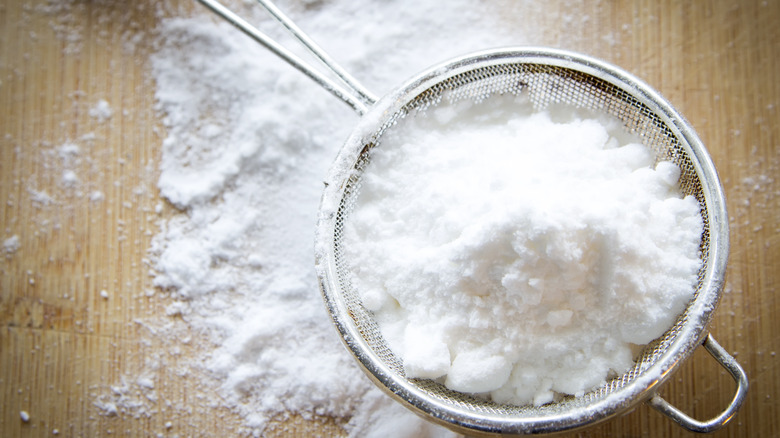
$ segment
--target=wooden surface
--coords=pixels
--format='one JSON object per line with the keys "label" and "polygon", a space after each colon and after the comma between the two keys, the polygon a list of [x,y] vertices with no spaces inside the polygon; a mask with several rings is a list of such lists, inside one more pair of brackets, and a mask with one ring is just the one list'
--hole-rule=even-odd
{"label": "wooden surface", "polygon": [[[111,385],[120,385],[123,376],[140,374],[161,352],[137,320],[164,313],[165,299],[146,296],[152,286],[145,257],[159,220],[177,213],[160,199],[156,187],[163,130],[154,109],[148,57],[159,17],[188,13],[194,9],[184,0],[161,7],[149,1],[0,1],[0,239],[4,244],[0,251],[0,436],[185,436],[226,436],[238,434],[236,415],[209,407],[208,398],[187,379],[161,369],[153,409],[134,414],[107,415],[95,405]],[[751,384],[748,400],[731,424],[714,436],[767,437],[780,435],[780,305],[776,299],[780,259],[780,1],[735,2],[542,2],[544,7],[515,2],[485,4],[488,11],[521,28],[529,19],[539,31],[521,42],[576,50],[610,61],[639,76],[669,99],[690,121],[711,153],[726,191],[731,222],[731,249],[726,291],[711,328],[713,335],[746,368]],[[661,391],[666,399],[697,417],[711,416],[727,405],[734,391],[731,379],[700,348]],[[582,436],[681,436],[689,434],[649,407],[641,405],[631,413],[581,432]],[[295,417],[269,428],[268,435],[338,434],[338,420],[308,422]],[[109,102],[114,113],[106,121],[93,111],[101,99]],[[79,144],[79,154],[68,154],[67,142]],[[30,420],[22,421],[20,411],[29,412]]]}

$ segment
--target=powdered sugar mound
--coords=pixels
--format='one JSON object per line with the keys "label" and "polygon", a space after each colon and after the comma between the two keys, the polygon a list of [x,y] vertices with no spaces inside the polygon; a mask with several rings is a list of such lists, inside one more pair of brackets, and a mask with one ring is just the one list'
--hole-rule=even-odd
{"label": "powdered sugar mound", "polygon": [[[167,225],[167,231],[156,239],[156,286],[170,289],[189,306],[177,307],[196,331],[206,330],[219,346],[202,365],[220,384],[225,404],[242,414],[247,427],[262,430],[270,418],[287,412],[348,417],[368,388],[338,343],[319,299],[311,267],[311,233],[319,188],[316,169],[323,172],[335,145],[333,125],[347,129],[352,115],[305,78],[290,71],[229,27],[204,20],[173,19],[164,25],[165,44],[154,59],[160,109],[165,110],[169,136],[165,141],[159,186],[164,197],[187,211],[187,215],[173,218]],[[302,130],[299,123],[314,119],[318,130]],[[299,91],[309,99],[304,106],[295,102]],[[228,292],[231,296],[229,304],[222,299]]]}
{"label": "powdered sugar mound", "polygon": [[697,201],[692,196],[682,198],[676,186],[681,170],[667,161],[655,165],[652,151],[637,143],[627,143],[617,123],[565,112],[534,112],[524,96],[495,98],[470,108],[461,103],[453,120],[450,107],[437,108],[432,116],[407,119],[385,135],[364,174],[361,193],[345,230],[343,248],[353,262],[356,286],[366,307],[373,311],[390,347],[403,359],[407,377],[440,378],[448,388],[469,393],[490,393],[497,402],[542,404],[553,400],[554,393],[579,395],[605,382],[610,374],[623,374],[632,364],[632,346],[646,344],[667,331],[692,297],[700,265],[699,252],[702,224]]}
{"label": "powdered sugar mound", "polygon": [[[208,366],[223,381],[222,388],[227,404],[245,415],[266,415],[279,412],[298,412],[308,417],[312,415],[326,415],[345,418],[352,414],[362,403],[362,397],[368,388],[365,381],[359,376],[342,349],[330,348],[338,345],[332,330],[323,330],[328,324],[318,303],[310,301],[298,303],[294,308],[287,302],[270,303],[266,302],[246,309],[252,316],[237,322],[243,329],[227,337]],[[293,329],[300,333],[289,333]]]}
{"label": "powdered sugar mound", "polygon": [[[268,55],[259,47],[247,44],[246,38],[232,32],[228,25],[180,19],[174,19],[163,24],[168,44],[153,61],[159,87],[157,95],[160,107],[167,115],[164,121],[171,131],[164,143],[163,171],[159,183],[162,195],[179,207],[209,199],[218,194],[241,172],[261,172],[274,179],[291,170],[316,143],[310,136],[328,134],[329,128],[319,132],[300,129],[300,122],[322,118],[332,104],[325,101],[323,91],[307,83],[305,78],[295,75],[278,63],[269,64]],[[290,96],[291,91],[303,88],[320,99],[297,102],[302,96]],[[190,57],[192,51],[175,49],[178,44],[206,53]],[[288,97],[269,100],[267,91],[277,92]],[[257,92],[248,90],[249,83]]]}

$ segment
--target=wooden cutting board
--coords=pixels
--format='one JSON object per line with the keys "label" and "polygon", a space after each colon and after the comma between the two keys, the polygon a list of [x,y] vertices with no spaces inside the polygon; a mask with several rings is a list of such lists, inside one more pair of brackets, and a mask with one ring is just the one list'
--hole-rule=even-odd
{"label": "wooden cutting board", "polygon": [[[232,412],[210,408],[211,397],[189,377],[176,375],[174,362],[158,368],[151,409],[113,415],[97,407],[112,384],[121,395],[123,376],[139,376],[159,358],[160,348],[151,338],[142,320],[164,315],[165,299],[146,296],[152,288],[146,256],[159,221],[177,213],[159,197],[155,184],[164,130],[155,109],[148,60],[157,23],[164,17],[200,12],[187,0],[171,0],[161,7],[151,1],[12,1],[0,2],[0,239],[0,436],[222,436],[239,434],[240,419]],[[542,31],[522,43],[571,49],[613,62],[648,82],[685,114],[711,152],[726,191],[731,221],[731,251],[726,290],[710,331],[747,371],[751,385],[747,401],[732,423],[715,436],[767,437],[780,435],[780,357],[780,303],[775,299],[780,263],[780,1],[540,2],[506,2],[485,4],[487,11],[518,27],[529,21]],[[727,405],[735,388],[729,376],[705,353],[698,351],[662,389],[663,397],[699,419],[714,415]],[[581,432],[581,436],[679,436],[689,434],[652,409],[643,405],[627,415]],[[308,420],[295,416],[274,422],[267,435],[340,435],[339,419]],[[182,345],[182,358],[197,344]]]}

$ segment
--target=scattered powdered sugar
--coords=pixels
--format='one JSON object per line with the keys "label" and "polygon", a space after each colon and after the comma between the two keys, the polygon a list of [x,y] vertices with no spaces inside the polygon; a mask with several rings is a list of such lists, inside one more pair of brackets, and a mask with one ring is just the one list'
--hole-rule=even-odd
{"label": "scattered powdered sugar", "polygon": [[654,163],[654,154],[639,142],[630,142],[618,122],[559,108],[535,112],[526,95],[494,97],[476,105],[468,101],[439,107],[424,116],[409,117],[385,133],[362,177],[361,192],[344,230],[343,250],[352,262],[353,282],[364,304],[373,313],[392,350],[402,358],[407,377],[438,379],[452,390],[490,395],[499,403],[542,405],[554,400],[557,394],[579,395],[630,369],[637,345],[647,344],[667,330],[692,298],[701,262],[698,252],[703,228],[698,202],[693,196],[682,197],[677,186],[680,169],[670,162]]}
{"label": "scattered powdered sugar", "polygon": [[[186,324],[150,323],[157,337],[182,340],[195,333],[208,341],[183,374],[202,376],[202,386],[218,389],[218,405],[239,413],[246,432],[260,435],[271,419],[295,412],[305,418],[322,415],[338,418],[352,436],[432,436],[448,432],[421,420],[381,393],[359,370],[340,343],[318,291],[313,263],[313,242],[317,207],[326,170],[358,118],[347,106],[234,29],[205,12],[193,18],[172,18],[161,21],[159,46],[151,61],[158,105],[168,132],[162,146],[159,186],[162,196],[179,209],[155,238],[151,252],[155,286],[173,299],[166,312]],[[402,0],[365,5],[344,0],[326,3],[308,2],[288,4],[291,17],[365,85],[381,94],[432,63],[479,49],[526,42],[524,37],[480,14],[482,4],[469,0],[447,2]],[[125,412],[135,399],[129,396],[152,391],[130,377],[126,386],[99,401],[105,412]],[[285,40],[258,7],[243,7],[238,11],[278,39]],[[460,43],[452,45],[452,35],[457,35]]]}
{"label": "scattered powdered sugar", "polygon": [[79,181],[77,174],[72,170],[63,171],[61,182],[63,186],[68,187],[73,187],[77,185]]}
{"label": "scattered powdered sugar", "polygon": [[105,196],[103,192],[99,190],[93,190],[89,195],[89,197],[90,201],[95,202],[100,202],[104,200]]}
{"label": "scattered powdered sugar", "polygon": [[56,148],[57,153],[60,158],[64,164],[69,165],[73,163],[77,158],[81,152],[81,148],[77,144],[73,142],[67,141],[61,145]]}
{"label": "scattered powdered sugar", "polygon": [[[754,233],[762,230],[764,226],[774,226],[774,232],[780,232],[777,224],[765,223],[751,223],[750,219],[752,210],[769,210],[776,208],[779,191],[773,190],[773,186],[776,182],[776,177],[780,172],[780,149],[775,148],[774,155],[768,154],[764,156],[760,156],[756,147],[751,150],[751,160],[745,163],[735,163],[734,166],[739,170],[738,174],[749,175],[732,182],[728,181],[723,182],[728,186],[730,196],[738,201],[733,203],[735,207],[730,212],[729,220],[733,231],[738,233],[744,230],[749,230]],[[764,243],[769,246],[769,240]]]}
{"label": "scattered powdered sugar", "polygon": [[89,115],[94,118],[100,123],[102,123],[111,118],[113,114],[113,110],[111,108],[109,103],[105,99],[100,99],[93,107],[89,109]]}
{"label": "scattered powdered sugar", "polygon": [[3,240],[3,249],[7,255],[11,255],[17,252],[21,248],[21,244],[18,235],[13,235]]}
{"label": "scattered powdered sugar", "polygon": [[32,188],[28,188],[28,192],[30,196],[30,199],[33,205],[34,206],[39,208],[45,206],[55,203],[55,199],[44,190],[36,190]]}

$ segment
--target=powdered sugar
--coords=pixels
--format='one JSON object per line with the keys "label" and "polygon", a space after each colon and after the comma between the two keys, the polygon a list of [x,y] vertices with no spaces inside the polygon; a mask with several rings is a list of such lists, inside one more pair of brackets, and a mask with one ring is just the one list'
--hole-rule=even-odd
{"label": "powdered sugar", "polygon": [[13,235],[3,240],[3,249],[7,256],[9,256],[17,252],[21,248],[21,244],[18,235]]}
{"label": "powdered sugar", "polygon": [[105,99],[100,99],[93,107],[89,109],[89,115],[94,118],[100,123],[103,123],[109,119],[110,119],[113,114],[113,110],[111,108],[109,103]]}
{"label": "powdered sugar", "polygon": [[472,393],[489,393],[497,402],[519,404],[552,402],[555,393],[580,394],[605,382],[609,374],[622,374],[632,365],[633,347],[650,342],[669,328],[693,295],[701,262],[698,255],[702,229],[698,202],[690,196],[683,199],[676,187],[680,169],[668,161],[653,166],[654,156],[644,145],[628,141],[618,122],[558,109],[536,113],[524,95],[495,97],[479,104],[438,107],[422,117],[408,118],[385,134],[362,177],[362,190],[344,230],[343,250],[353,263],[354,283],[366,307],[373,312],[390,347],[402,358],[408,377],[440,379],[450,389]]}
{"label": "powdered sugar", "polygon": [[[312,251],[315,217],[325,171],[357,117],[342,103],[230,27],[208,16],[163,20],[160,46],[153,58],[153,73],[157,83],[158,109],[163,113],[169,136],[164,140],[159,187],[163,196],[182,211],[165,224],[152,249],[155,284],[175,297],[167,313],[184,318],[189,330],[213,342],[214,350],[205,349],[192,365],[205,375],[203,385],[218,385],[222,404],[241,414],[246,430],[262,432],[269,419],[288,412],[350,419],[346,427],[354,436],[383,436],[388,432],[421,435],[440,434],[442,430],[427,424],[385,397],[361,374],[339,342],[317,290]],[[522,36],[513,36],[486,17],[479,16],[480,3],[462,0],[448,3],[443,9],[439,2],[400,1],[373,4],[371,9],[347,0],[325,4],[295,4],[289,12],[293,19],[369,87],[380,93],[437,60],[492,46],[524,43]],[[254,22],[266,24],[259,8],[241,10]],[[456,47],[450,43],[453,33],[462,40]],[[412,29],[417,38],[407,38]]]}

